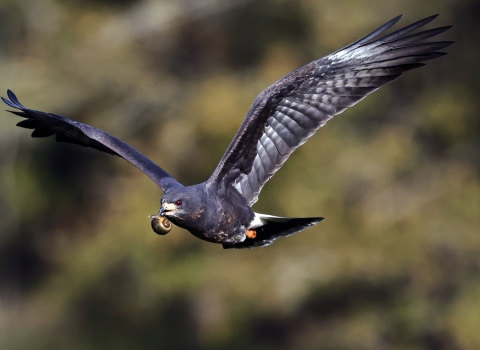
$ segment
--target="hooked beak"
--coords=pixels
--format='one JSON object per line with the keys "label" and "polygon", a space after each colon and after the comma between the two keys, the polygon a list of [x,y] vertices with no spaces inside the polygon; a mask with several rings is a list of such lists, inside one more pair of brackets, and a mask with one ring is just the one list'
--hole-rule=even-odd
{"label": "hooked beak", "polygon": [[164,203],[161,208],[159,212],[160,217],[161,216],[165,216],[165,214],[169,212],[173,212],[178,210],[176,206],[173,204],[168,203]]}

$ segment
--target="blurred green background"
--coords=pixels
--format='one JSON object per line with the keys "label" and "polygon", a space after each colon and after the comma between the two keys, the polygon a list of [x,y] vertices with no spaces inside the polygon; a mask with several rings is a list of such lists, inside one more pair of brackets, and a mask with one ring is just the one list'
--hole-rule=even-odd
{"label": "blurred green background", "polygon": [[122,159],[72,145],[56,144],[53,139],[32,140],[27,130],[14,127],[19,118],[2,112],[0,123],[0,349],[480,349],[480,10],[479,0],[408,0],[386,1],[360,0],[196,0],[86,0],[1,0],[0,5],[0,92],[12,89],[27,107],[57,113],[99,127],[133,145],[185,184],[201,183],[211,174],[257,94],[290,71],[354,41],[402,12],[406,15],[396,28],[436,13],[443,13],[429,28],[453,24],[454,28],[439,38],[456,42],[447,55],[383,88],[333,120],[299,149],[264,189],[255,211],[284,216],[326,216],[326,222],[263,249],[232,251],[197,239],[176,227],[165,238],[153,234],[147,215],[158,212],[161,191],[143,174]]}

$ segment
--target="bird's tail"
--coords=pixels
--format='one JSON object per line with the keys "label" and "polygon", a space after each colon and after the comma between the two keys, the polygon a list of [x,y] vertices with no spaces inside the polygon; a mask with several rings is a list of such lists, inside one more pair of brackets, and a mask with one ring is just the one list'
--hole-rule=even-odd
{"label": "bird's tail", "polygon": [[313,226],[324,220],[324,217],[299,218],[293,218],[273,216],[264,214],[255,213],[255,218],[254,223],[250,229],[251,234],[247,234],[247,238],[242,242],[231,245],[224,244],[222,248],[227,249],[234,248],[236,249],[251,248],[270,245],[276,239],[280,237],[285,237],[301,231],[311,226]]}

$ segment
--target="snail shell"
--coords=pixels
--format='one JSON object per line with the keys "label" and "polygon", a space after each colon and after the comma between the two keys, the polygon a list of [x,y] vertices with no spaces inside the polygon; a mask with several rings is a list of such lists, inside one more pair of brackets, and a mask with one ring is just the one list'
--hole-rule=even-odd
{"label": "snail shell", "polygon": [[169,220],[162,216],[156,215],[150,215],[151,221],[151,225],[154,232],[160,235],[165,235],[171,230],[172,226],[171,222]]}

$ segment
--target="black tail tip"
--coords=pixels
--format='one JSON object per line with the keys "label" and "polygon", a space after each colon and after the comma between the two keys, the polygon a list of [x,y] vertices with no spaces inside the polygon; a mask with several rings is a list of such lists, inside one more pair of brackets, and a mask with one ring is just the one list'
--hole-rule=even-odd
{"label": "black tail tip", "polygon": [[256,238],[247,238],[242,242],[231,245],[223,245],[224,250],[233,248],[237,249],[241,249],[267,246],[273,243],[274,240],[281,237],[287,237],[319,223],[326,219],[322,217],[300,218],[269,217],[264,217],[266,224],[255,229],[256,233]]}

